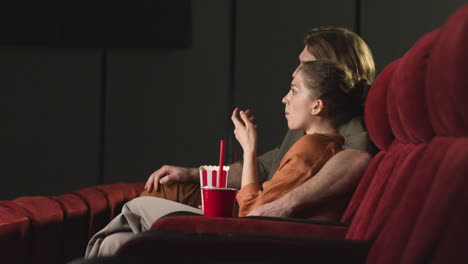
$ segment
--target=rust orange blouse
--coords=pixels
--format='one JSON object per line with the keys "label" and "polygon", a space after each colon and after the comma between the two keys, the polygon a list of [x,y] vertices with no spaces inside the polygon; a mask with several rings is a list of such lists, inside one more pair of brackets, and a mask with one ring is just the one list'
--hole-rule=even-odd
{"label": "rust orange blouse", "polygon": [[[280,166],[273,176],[271,180],[267,181],[261,186],[256,183],[249,184],[240,189],[236,198],[239,205],[239,216],[246,216],[250,211],[263,204],[271,202],[278,199],[283,195],[306,181],[315,175],[330,158],[341,150],[341,146],[344,142],[344,138],[337,134],[310,134],[302,137],[294,144],[281,161]],[[336,199],[332,199],[323,204],[313,208],[309,208],[300,214],[300,218],[331,221],[339,221],[350,197],[337,197]]]}

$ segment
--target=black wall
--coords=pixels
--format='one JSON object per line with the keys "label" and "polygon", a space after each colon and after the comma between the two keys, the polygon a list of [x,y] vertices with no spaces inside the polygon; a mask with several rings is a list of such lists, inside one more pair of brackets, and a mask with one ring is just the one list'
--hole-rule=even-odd
{"label": "black wall", "polygon": [[[236,22],[231,25],[232,1],[206,0],[192,2],[192,31],[190,48],[121,49],[36,47],[0,47],[0,118],[2,126],[0,133],[0,173],[2,181],[0,187],[0,199],[10,199],[25,195],[53,195],[101,183],[145,181],[150,173],[164,164],[195,166],[202,164],[217,164],[219,139],[230,134],[229,103],[252,109],[259,123],[259,153],[279,145],[286,129],[281,98],[286,92],[302,46],[302,36],[307,29],[321,25],[340,25],[359,31],[372,48],[379,71],[391,61],[403,55],[419,37],[441,25],[445,19],[466,1],[442,1],[347,1],[343,0],[317,1],[297,0],[293,1],[235,0]],[[234,86],[231,85],[231,47],[235,48]],[[232,25],[235,30],[235,39],[231,38]]]}

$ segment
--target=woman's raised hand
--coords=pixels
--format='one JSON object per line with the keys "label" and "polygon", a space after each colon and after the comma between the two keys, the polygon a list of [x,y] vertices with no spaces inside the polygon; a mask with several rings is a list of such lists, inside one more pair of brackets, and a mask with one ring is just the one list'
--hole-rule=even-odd
{"label": "woman's raised hand", "polygon": [[232,114],[231,119],[235,127],[234,133],[236,138],[242,147],[245,154],[250,153],[256,154],[257,142],[257,133],[256,131],[257,125],[253,123],[254,117],[249,115],[251,114],[250,110],[243,111],[236,107]]}

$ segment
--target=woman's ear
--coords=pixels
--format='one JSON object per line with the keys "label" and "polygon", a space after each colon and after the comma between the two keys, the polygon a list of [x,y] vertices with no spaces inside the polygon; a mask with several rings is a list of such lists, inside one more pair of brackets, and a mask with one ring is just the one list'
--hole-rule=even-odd
{"label": "woman's ear", "polygon": [[324,113],[325,111],[325,105],[322,99],[317,99],[313,101],[312,105],[312,109],[311,114],[314,115],[319,115]]}

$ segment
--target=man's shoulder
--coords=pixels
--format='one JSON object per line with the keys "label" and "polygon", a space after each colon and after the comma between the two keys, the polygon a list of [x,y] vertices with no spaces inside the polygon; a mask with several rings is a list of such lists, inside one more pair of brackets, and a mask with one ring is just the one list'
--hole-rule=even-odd
{"label": "man's shoulder", "polygon": [[304,131],[294,130],[288,130],[283,140],[282,146],[283,145],[292,145],[305,135],[305,133]]}
{"label": "man's shoulder", "polygon": [[338,130],[339,134],[345,138],[345,142],[342,148],[348,148],[355,149],[363,151],[368,151],[370,143],[367,132],[364,127],[363,118],[360,116],[354,118],[350,121],[344,125],[340,126]]}
{"label": "man's shoulder", "polygon": [[363,117],[361,116],[357,116],[352,119],[348,122],[340,126],[338,129],[339,134],[346,138],[348,136],[361,133],[362,132],[366,132],[365,127],[364,129]]}

